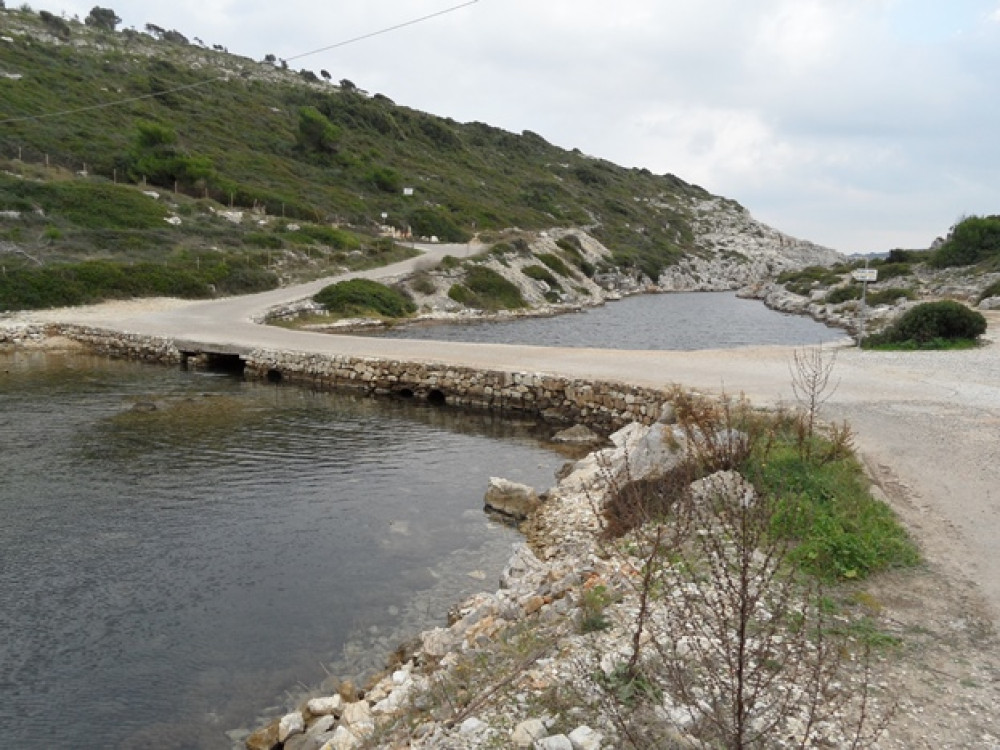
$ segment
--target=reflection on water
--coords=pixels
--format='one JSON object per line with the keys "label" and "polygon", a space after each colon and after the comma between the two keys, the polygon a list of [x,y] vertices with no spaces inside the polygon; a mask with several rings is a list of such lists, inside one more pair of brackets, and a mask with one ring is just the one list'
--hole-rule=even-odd
{"label": "reflection on water", "polygon": [[567,347],[589,347],[615,349],[692,350],[761,345],[808,345],[826,343],[842,339],[846,334],[805,317],[780,313],[767,308],[759,301],[737,298],[735,293],[678,293],[634,296],[581,312],[545,318],[527,318],[497,322],[482,322],[395,328],[372,333],[386,337],[497,343],[512,343]]}
{"label": "reflection on water", "polygon": [[245,383],[229,378],[95,359],[22,354],[0,357],[0,473],[0,551],[0,730],[6,746],[230,747],[225,731],[252,722],[256,712],[290,689],[322,682],[328,663],[345,669],[344,649],[351,635],[413,630],[439,621],[442,610],[422,612],[426,622],[416,622],[412,597],[448,579],[448,602],[485,585],[467,574],[477,567],[495,576],[517,536],[483,517],[480,503],[489,476],[498,475],[546,488],[562,458],[539,447],[528,426],[424,406]]}

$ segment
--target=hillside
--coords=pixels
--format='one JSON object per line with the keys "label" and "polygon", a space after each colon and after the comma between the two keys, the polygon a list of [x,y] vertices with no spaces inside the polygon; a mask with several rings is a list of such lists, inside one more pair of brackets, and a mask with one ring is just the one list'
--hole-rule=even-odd
{"label": "hillside", "polygon": [[[514,134],[482,123],[459,123],[402,106],[325,72],[291,71],[280,61],[258,62],[189,40],[180,32],[147,25],[145,32],[100,27],[25,9],[0,9],[0,247],[5,274],[97,259],[107,263],[156,264],[189,274],[182,282],[153,279],[152,292],[185,294],[246,291],[379,261],[400,252],[385,235],[425,237],[463,243],[475,235],[488,245],[510,228],[536,233],[556,228],[578,228],[607,249],[607,266],[670,288],[731,288],[790,268],[835,262],[837,253],[786,236],[753,220],[743,207],[672,175],[656,175],[556,147],[535,133]],[[11,293],[11,300],[72,301],[48,294],[69,274],[76,287],[87,288],[88,276],[64,270]]]}

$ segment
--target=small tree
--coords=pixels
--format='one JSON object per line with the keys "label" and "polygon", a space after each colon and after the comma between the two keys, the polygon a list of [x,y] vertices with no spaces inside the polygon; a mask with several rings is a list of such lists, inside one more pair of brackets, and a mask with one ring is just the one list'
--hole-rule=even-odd
{"label": "small tree", "polygon": [[114,32],[117,26],[123,20],[117,15],[113,9],[94,6],[83,22],[87,25],[102,30]]}

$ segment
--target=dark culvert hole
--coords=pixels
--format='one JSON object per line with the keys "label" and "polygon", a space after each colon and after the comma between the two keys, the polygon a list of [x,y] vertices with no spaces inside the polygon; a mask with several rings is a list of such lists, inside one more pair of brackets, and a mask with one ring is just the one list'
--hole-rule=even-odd
{"label": "dark culvert hole", "polygon": [[428,392],[427,398],[428,403],[436,405],[444,405],[446,401],[445,393],[437,389],[433,389]]}

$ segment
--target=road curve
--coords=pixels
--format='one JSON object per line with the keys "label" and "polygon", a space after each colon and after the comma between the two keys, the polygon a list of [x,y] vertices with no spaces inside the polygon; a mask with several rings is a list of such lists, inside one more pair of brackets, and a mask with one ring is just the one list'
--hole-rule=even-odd
{"label": "road curve", "polygon": [[[850,421],[859,448],[875,476],[883,482],[894,505],[923,546],[929,559],[978,586],[996,621],[1000,615],[1000,345],[993,343],[972,351],[896,353],[863,352],[851,347],[837,347],[832,380],[838,385],[822,409],[823,418]],[[442,363],[497,370],[528,371],[660,387],[676,384],[711,392],[742,393],[759,405],[794,404],[791,369],[793,347],[752,347],[733,350],[677,351],[630,351],[383,339],[292,331],[253,323],[272,307],[312,295],[333,279],[324,280],[250,296],[184,304],[155,312],[89,317],[87,323],[115,330],[166,337],[207,349],[216,346],[276,349],[321,354],[339,354]],[[386,267],[340,277],[385,278],[404,274],[449,254],[461,256],[473,250],[468,246],[424,246],[424,256]],[[1000,313],[989,313],[988,339],[1000,328]],[[55,317],[69,323],[80,322],[71,309]]]}

